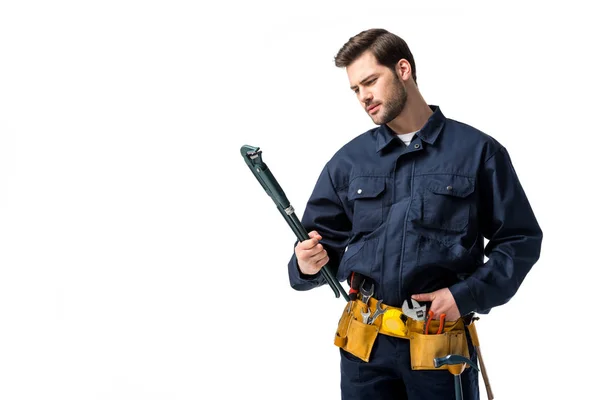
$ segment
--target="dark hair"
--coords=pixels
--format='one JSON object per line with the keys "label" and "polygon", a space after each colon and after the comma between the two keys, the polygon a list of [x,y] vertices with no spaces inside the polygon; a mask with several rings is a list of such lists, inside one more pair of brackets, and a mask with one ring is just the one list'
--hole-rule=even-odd
{"label": "dark hair", "polygon": [[398,36],[383,29],[370,29],[361,32],[348,40],[339,51],[334,59],[336,67],[344,68],[349,65],[367,51],[371,51],[377,59],[378,63],[395,71],[395,67],[400,59],[405,59],[410,63],[412,70],[412,76],[415,83],[417,79],[416,74],[416,68],[413,56],[408,46],[404,40]]}

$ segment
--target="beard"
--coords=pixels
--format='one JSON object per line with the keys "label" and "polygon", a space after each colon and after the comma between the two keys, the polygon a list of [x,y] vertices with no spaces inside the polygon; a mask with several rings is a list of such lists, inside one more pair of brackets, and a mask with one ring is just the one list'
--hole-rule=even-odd
{"label": "beard", "polygon": [[407,99],[407,90],[400,80],[396,73],[395,75],[394,85],[392,92],[394,96],[387,101],[381,103],[380,112],[375,115],[370,116],[373,122],[378,125],[387,124],[399,115],[405,107]]}

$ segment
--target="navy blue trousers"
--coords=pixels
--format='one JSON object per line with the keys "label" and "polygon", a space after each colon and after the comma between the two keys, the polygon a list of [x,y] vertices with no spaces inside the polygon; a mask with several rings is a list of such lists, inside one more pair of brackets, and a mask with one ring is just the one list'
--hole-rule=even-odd
{"label": "navy blue trousers", "polygon": [[[341,355],[341,392],[342,400],[455,400],[454,377],[448,370],[415,371],[411,369],[409,347],[409,340],[397,338],[379,334],[374,344],[369,362],[367,363],[340,349]],[[478,373],[474,368],[466,368],[461,375],[463,394],[463,400],[479,400]],[[469,339],[469,349],[472,361],[477,365],[477,356]]]}

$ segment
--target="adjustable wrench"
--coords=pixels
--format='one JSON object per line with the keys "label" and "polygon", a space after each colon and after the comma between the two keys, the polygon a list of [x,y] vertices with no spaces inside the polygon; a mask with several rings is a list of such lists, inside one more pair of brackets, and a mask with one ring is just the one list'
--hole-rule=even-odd
{"label": "adjustable wrench", "polygon": [[410,299],[410,304],[406,299],[402,306],[402,312],[407,316],[415,320],[421,321],[425,320],[426,314],[426,307],[424,304],[423,306],[414,299]]}

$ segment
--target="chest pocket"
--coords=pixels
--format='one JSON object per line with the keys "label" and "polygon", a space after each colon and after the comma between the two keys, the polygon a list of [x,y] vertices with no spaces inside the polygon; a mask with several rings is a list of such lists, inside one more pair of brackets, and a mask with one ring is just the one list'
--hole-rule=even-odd
{"label": "chest pocket", "polygon": [[354,232],[368,232],[373,230],[383,223],[383,196],[386,186],[384,177],[356,177],[350,182],[348,190],[348,200],[353,202],[353,217],[352,224]]}
{"label": "chest pocket", "polygon": [[473,199],[472,194],[475,188],[473,179],[467,177],[454,175],[434,175],[430,181],[426,182],[425,186],[423,214],[423,220],[426,226],[437,229],[455,232],[461,232],[465,230],[468,225]]}

